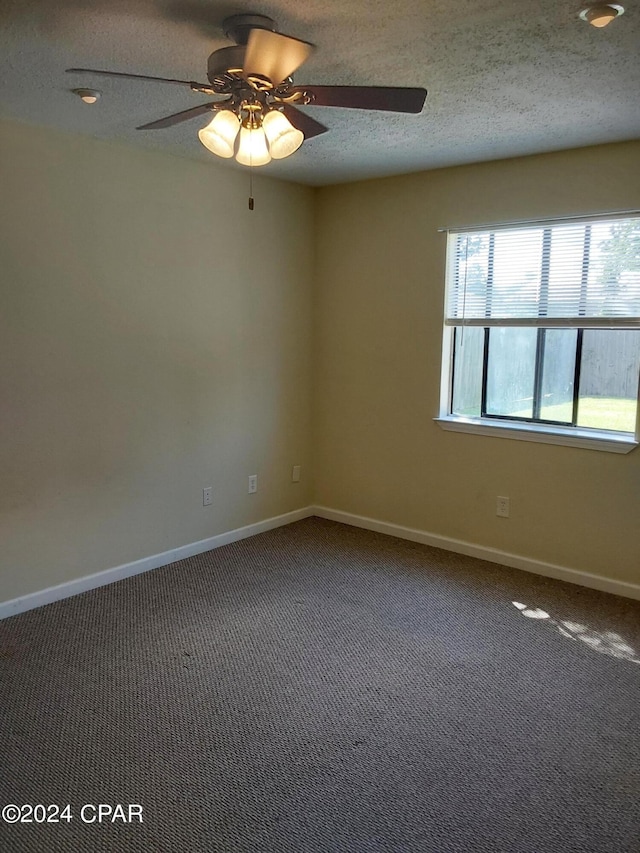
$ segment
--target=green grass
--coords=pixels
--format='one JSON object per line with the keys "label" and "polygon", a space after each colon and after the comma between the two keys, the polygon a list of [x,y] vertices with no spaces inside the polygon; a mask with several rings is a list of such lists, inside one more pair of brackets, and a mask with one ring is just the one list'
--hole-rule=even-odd
{"label": "green grass", "polygon": [[[634,433],[636,428],[636,409],[637,403],[636,399],[621,398],[587,397],[580,399],[578,413],[578,426]],[[571,403],[563,403],[548,406],[543,406],[541,415],[544,419],[565,421],[571,418]],[[509,413],[515,416],[524,417],[529,416],[530,412],[526,411]]]}
{"label": "green grass", "polygon": [[630,432],[635,433],[636,425],[636,411],[637,403],[636,399],[616,398],[585,398],[579,403],[578,420],[578,425],[592,427]]}
{"label": "green grass", "polygon": [[[578,414],[578,427],[592,428],[635,433],[636,425],[636,411],[637,403],[636,399],[626,398],[585,397],[580,399]],[[572,416],[572,402],[565,402],[560,404],[543,405],[541,415],[546,420],[569,423]],[[531,408],[505,412],[505,416],[522,417],[527,418],[531,416]],[[466,417],[479,417],[479,412],[475,407],[464,410],[457,410],[456,414]]]}

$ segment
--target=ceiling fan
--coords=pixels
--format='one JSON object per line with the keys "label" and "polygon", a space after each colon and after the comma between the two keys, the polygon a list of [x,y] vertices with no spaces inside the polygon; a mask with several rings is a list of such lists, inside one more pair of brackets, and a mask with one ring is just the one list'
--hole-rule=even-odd
{"label": "ceiling fan", "polygon": [[220,157],[233,157],[243,165],[258,166],[293,154],[304,141],[326,132],[328,128],[297,108],[306,105],[388,111],[417,114],[422,110],[427,94],[426,89],[406,87],[294,85],[292,75],[308,58],[315,48],[313,44],[278,32],[275,22],[267,16],[242,14],[229,17],[223,21],[223,31],[235,44],[215,51],[208,58],[207,84],[175,79],[84,68],[66,69],[70,73],[92,74],[140,80],[150,80],[186,86],[196,93],[223,97],[140,126],[138,130],[163,129],[208,113],[214,112],[213,120],[199,131],[200,142]]}

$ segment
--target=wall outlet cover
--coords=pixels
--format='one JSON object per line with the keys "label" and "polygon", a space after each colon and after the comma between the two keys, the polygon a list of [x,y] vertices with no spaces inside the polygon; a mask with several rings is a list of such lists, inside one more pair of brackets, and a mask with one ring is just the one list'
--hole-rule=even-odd
{"label": "wall outlet cover", "polygon": [[500,517],[508,518],[510,514],[510,501],[509,497],[505,496],[497,496],[496,503],[496,515]]}

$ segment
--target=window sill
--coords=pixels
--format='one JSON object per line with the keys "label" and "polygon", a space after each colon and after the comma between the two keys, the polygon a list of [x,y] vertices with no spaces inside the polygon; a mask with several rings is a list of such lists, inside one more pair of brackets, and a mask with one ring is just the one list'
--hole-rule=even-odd
{"label": "window sill", "polygon": [[526,441],[568,446],[586,449],[626,454],[638,446],[638,442],[633,436],[614,432],[597,431],[573,428],[565,428],[546,425],[497,422],[489,424],[485,421],[451,416],[447,416],[434,419],[443,430]]}

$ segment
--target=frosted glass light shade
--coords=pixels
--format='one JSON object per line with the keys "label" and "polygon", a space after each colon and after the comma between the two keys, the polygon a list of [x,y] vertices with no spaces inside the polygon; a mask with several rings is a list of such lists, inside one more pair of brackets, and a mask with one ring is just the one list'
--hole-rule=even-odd
{"label": "frosted glass light shade", "polygon": [[240,133],[240,138],[238,151],[236,155],[237,162],[243,165],[252,166],[257,166],[264,165],[270,162],[271,158],[267,145],[266,137],[262,127],[253,128],[249,128],[242,126]]}
{"label": "frosted glass light shade", "polygon": [[199,139],[204,146],[213,153],[224,158],[233,158],[235,140],[240,128],[240,122],[238,116],[230,110],[222,110],[216,113],[210,124],[198,132]]}
{"label": "frosted glass light shade", "polygon": [[275,159],[281,159],[291,155],[299,148],[304,140],[304,135],[290,123],[283,113],[277,110],[272,110],[263,118],[263,126],[269,145],[271,156]]}

